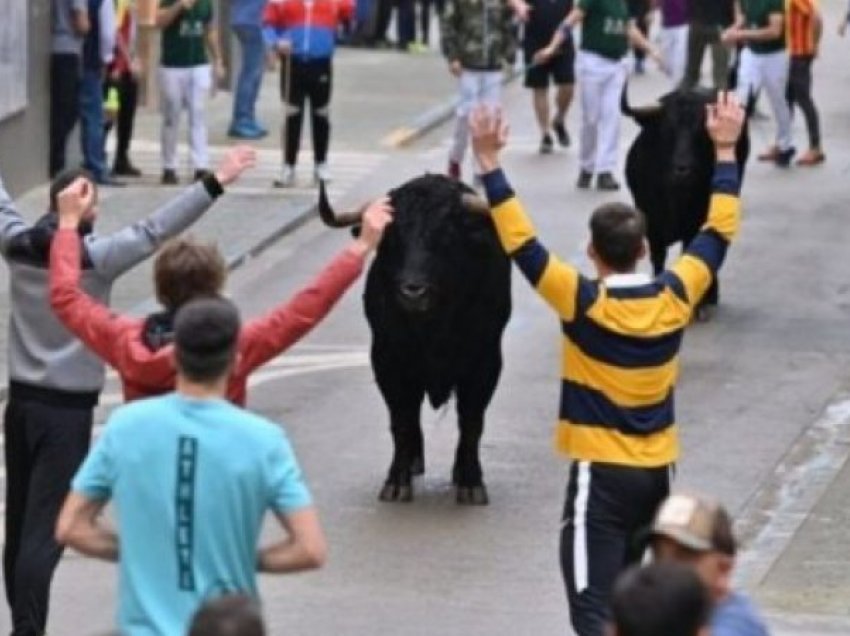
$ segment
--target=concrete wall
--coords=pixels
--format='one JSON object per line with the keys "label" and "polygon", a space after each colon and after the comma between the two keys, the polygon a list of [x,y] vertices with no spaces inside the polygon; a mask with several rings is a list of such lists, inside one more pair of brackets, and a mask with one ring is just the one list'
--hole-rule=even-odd
{"label": "concrete wall", "polygon": [[49,130],[49,66],[50,44],[50,0],[28,0],[28,66],[28,104],[25,110],[0,121],[0,169],[6,186],[14,196],[48,179]]}

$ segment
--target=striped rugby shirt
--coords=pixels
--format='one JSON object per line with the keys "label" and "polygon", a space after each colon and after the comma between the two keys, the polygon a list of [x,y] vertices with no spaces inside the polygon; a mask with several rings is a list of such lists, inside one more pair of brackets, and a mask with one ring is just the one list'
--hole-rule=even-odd
{"label": "striped rugby shirt", "polygon": [[501,169],[484,175],[484,183],[501,244],[542,298],[558,313],[562,323],[563,340],[560,413],[555,436],[555,449],[577,460],[643,467],[665,466],[677,460],[679,447],[674,411],[674,387],[678,374],[678,354],[684,330],[695,307],[722,264],[730,242],[737,233],[740,219],[739,172],[735,163],[721,163],[716,166],[708,218],[701,231],[671,269],[639,286],[607,286],[605,281],[591,280],[547,251],[537,238],[530,222]]}

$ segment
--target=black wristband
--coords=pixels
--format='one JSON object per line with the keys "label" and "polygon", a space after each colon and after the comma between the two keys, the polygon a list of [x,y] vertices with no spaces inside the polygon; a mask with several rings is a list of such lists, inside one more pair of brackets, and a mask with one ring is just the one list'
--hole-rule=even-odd
{"label": "black wristband", "polygon": [[207,192],[212,199],[216,199],[224,193],[224,189],[222,185],[218,180],[214,174],[210,172],[202,177],[202,182]]}

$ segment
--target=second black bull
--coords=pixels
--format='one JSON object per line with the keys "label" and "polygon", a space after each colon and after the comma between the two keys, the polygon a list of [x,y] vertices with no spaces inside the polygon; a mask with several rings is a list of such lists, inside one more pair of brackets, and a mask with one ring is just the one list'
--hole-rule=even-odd
{"label": "second black bull", "polygon": [[[626,161],[626,179],[636,207],[645,214],[651,262],[656,275],[664,269],[668,247],[681,241],[686,249],[706,220],[712,190],[711,184],[715,163],[715,150],[706,130],[706,106],[716,100],[715,91],[697,90],[670,92],[650,107],[631,108],[625,89],[622,96],[621,107],[623,113],[633,118],[640,127],[640,132],[629,149]],[[746,125],[736,147],[736,153],[741,179],[749,152],[749,138]],[[709,317],[704,307],[716,305],[719,299],[719,286],[716,278],[705,295],[697,316],[702,319]]]}
{"label": "second black bull", "polygon": [[[488,504],[479,456],[479,447],[484,425],[484,415],[495,390],[502,369],[501,338],[511,310],[509,261],[500,246],[493,223],[486,215],[469,213],[487,204],[465,186],[440,175],[424,175],[389,192],[395,220],[388,226],[367,276],[364,300],[366,316],[372,333],[371,361],[376,380],[389,411],[394,455],[379,499],[386,501],[409,501],[413,498],[412,477],[424,473],[424,454],[420,412],[425,396],[435,410],[455,395],[459,433],[452,477],[459,504]],[[356,224],[362,212],[335,215],[321,187],[319,210],[324,222],[335,227]]]}

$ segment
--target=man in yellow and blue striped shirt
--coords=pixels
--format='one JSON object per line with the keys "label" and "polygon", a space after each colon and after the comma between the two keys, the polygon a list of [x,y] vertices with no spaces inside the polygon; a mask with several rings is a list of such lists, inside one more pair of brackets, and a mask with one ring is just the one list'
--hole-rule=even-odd
{"label": "man in yellow and blue striped shirt", "polygon": [[721,93],[716,104],[709,106],[706,126],[716,148],[717,163],[708,218],[703,228],[673,267],[654,278],[636,272],[636,265],[645,254],[645,223],[640,211],[620,203],[605,204],[594,211],[590,221],[591,239],[588,252],[597,270],[598,279],[590,279],[545,250],[499,166],[498,154],[508,137],[500,118],[480,109],[472,117],[473,142],[500,242],[522,273],[560,317],[563,336],[560,413],[555,438],[556,449],[572,458],[561,540],[561,560],[573,627],[579,636],[601,636],[608,613],[609,594],[618,572],[643,555],[640,531],[651,523],[656,508],[669,492],[669,472],[680,454],[672,393],[678,376],[678,350],[693,311],[721,266],[728,247],[739,228],[739,173],[734,150],[745,116],[733,95]]}

